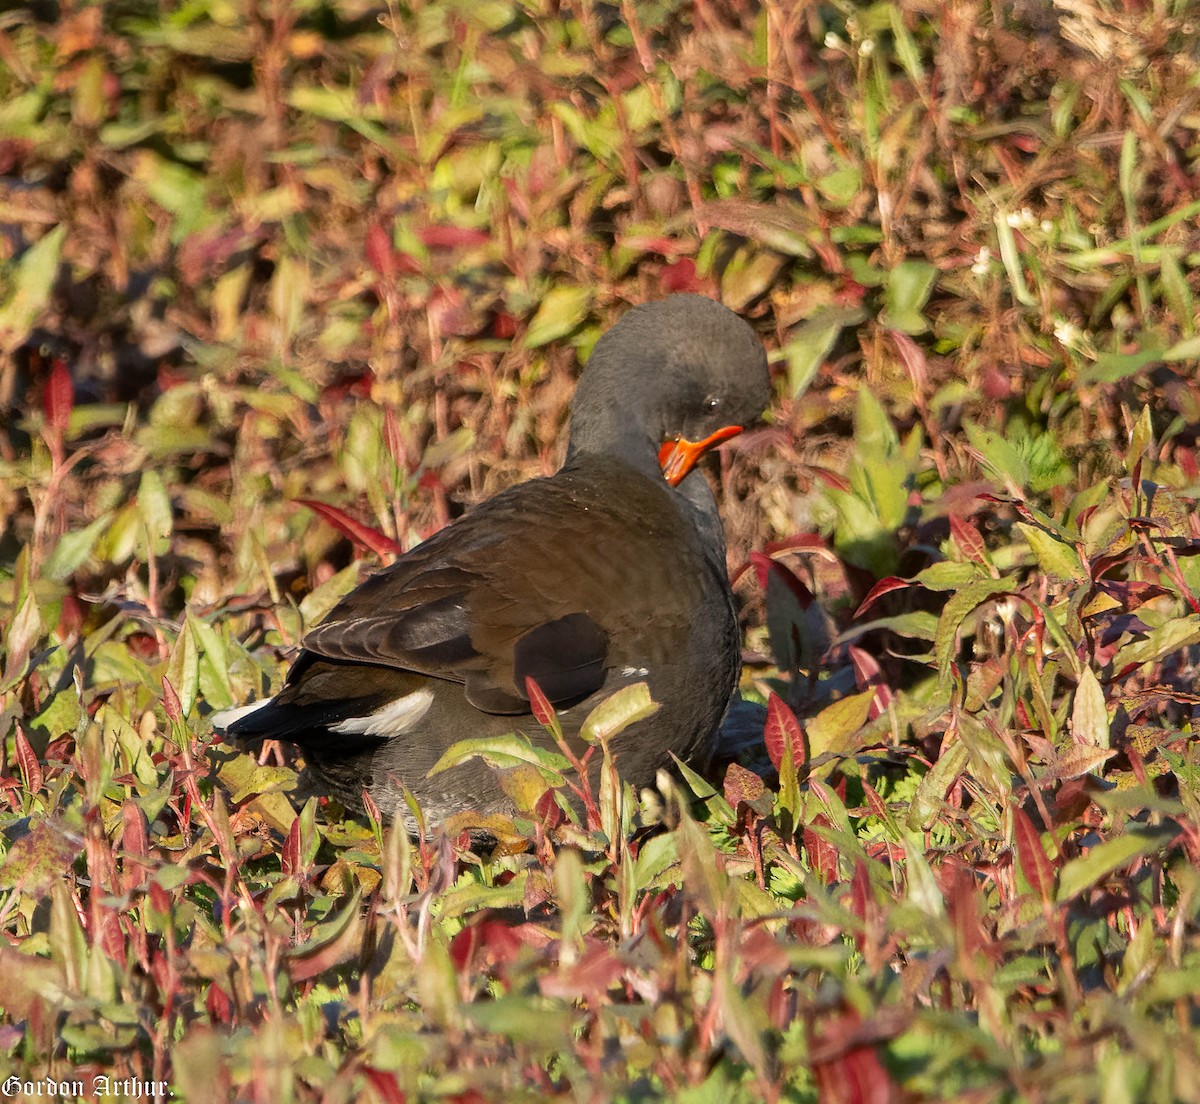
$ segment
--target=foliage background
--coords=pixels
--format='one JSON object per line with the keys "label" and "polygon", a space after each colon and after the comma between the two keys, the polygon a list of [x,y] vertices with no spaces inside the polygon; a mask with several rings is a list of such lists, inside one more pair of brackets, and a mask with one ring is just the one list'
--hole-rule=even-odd
{"label": "foliage background", "polygon": [[[18,1078],[168,1078],[179,1100],[1172,1101],[1198,1097],[1200,770],[1193,728],[1200,621],[1197,512],[1200,10],[1190,0],[830,4],[287,1],[8,6],[0,18],[0,791],[1,1062]],[[666,831],[631,833],[650,814],[608,787],[594,816],[553,842],[536,824],[517,824],[529,847],[480,856],[357,823],[312,800],[293,811],[294,772],[214,746],[205,717],[275,686],[298,639],[389,545],[408,546],[501,485],[555,469],[577,363],[625,305],[681,289],[714,294],[755,322],[772,353],[778,392],[768,428],[740,439],[719,465],[732,565],[748,631],[742,705],[724,733],[722,769],[663,798]]]}

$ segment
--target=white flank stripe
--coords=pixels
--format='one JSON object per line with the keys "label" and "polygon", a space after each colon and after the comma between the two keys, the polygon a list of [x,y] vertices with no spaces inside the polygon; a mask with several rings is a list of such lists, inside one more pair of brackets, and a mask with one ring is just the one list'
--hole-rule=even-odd
{"label": "white flank stripe", "polygon": [[223,731],[239,720],[270,704],[274,698],[267,698],[240,707],[236,707],[214,713],[210,719],[213,728]]}
{"label": "white flank stripe", "polygon": [[433,702],[433,690],[423,689],[400,698],[363,717],[352,717],[329,727],[331,732],[344,735],[358,735],[388,737],[397,736],[407,731],[423,717]]}
{"label": "white flank stripe", "polygon": [[644,677],[649,673],[646,667],[637,667],[627,666],[622,669],[622,676],[627,678],[632,677]]}

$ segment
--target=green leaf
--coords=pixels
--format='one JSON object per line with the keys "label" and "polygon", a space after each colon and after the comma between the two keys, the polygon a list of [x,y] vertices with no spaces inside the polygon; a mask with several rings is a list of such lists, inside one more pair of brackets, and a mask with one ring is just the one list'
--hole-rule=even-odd
{"label": "green leaf", "polygon": [[1011,293],[1018,303],[1027,307],[1037,306],[1037,300],[1030,292],[1025,279],[1023,262],[1018,249],[1014,230],[1007,221],[1007,212],[998,209],[994,219],[1001,259],[1007,276]]}
{"label": "green leaf", "polygon": [[1040,569],[1046,574],[1053,578],[1064,581],[1083,581],[1088,578],[1088,574],[1075,548],[1036,526],[1021,522],[1017,522],[1015,527],[1021,531],[1034,554]]}
{"label": "green leaf", "polygon": [[184,718],[189,716],[195,703],[199,684],[199,652],[190,621],[185,621],[168,658],[165,675],[178,696]]}
{"label": "green leaf", "polygon": [[[1145,405],[1142,410],[1135,424],[1130,436],[1130,443],[1125,456],[1125,470],[1132,475],[1134,469],[1147,455],[1149,449],[1153,442],[1153,429],[1150,405]],[[1135,493],[1140,488],[1134,487]]]}
{"label": "green leaf", "polygon": [[727,911],[730,895],[729,876],[708,832],[694,820],[686,808],[680,807],[680,823],[675,832],[679,842],[678,846],[685,884],[701,913],[710,920]]}
{"label": "green leaf", "polygon": [[898,560],[898,552],[894,535],[881,521],[873,506],[857,494],[830,487],[824,489],[824,493],[836,510],[837,520],[834,533],[835,548],[847,561],[872,573],[877,578],[884,578],[895,573]]}
{"label": "green leaf", "polygon": [[0,866],[0,888],[7,889],[17,887],[38,897],[44,896],[72,865],[84,849],[84,836],[77,828],[72,829],[56,817],[33,821],[24,835],[19,835],[9,847]]}
{"label": "green leaf", "polygon": [[67,232],[66,224],[59,224],[26,250],[17,263],[12,279],[13,289],[9,297],[0,308],[0,350],[11,352],[24,340],[47,304],[58,268],[62,246]]}
{"label": "green leaf", "polygon": [[941,811],[945,797],[951,786],[968,765],[969,751],[962,742],[956,740],[945,748],[930,771],[921,779],[906,818],[906,827],[914,831],[923,831]]}
{"label": "green leaf", "polygon": [[847,166],[832,171],[818,178],[814,183],[818,192],[833,204],[844,207],[849,205],[861,192],[863,183],[861,170],[855,166]]}
{"label": "green leaf", "polygon": [[1104,694],[1096,675],[1090,667],[1084,667],[1080,674],[1072,708],[1071,723],[1072,733],[1076,741],[1100,748],[1108,748],[1110,744],[1110,724],[1106,708]]}
{"label": "green leaf", "polygon": [[917,45],[905,24],[903,15],[898,5],[888,5],[889,23],[893,36],[897,58],[912,82],[920,87],[924,79],[924,72]]}
{"label": "green leaf", "polygon": [[[662,889],[671,884],[678,884],[682,876],[678,868],[679,859],[678,838],[675,833],[662,833],[646,839],[638,852],[634,865],[634,887],[639,892],[651,888]],[[671,877],[664,877],[671,871]]]}
{"label": "green leaf", "polygon": [[945,915],[945,900],[932,870],[927,860],[920,840],[906,834],[903,841],[906,860],[908,898],[921,911],[930,917],[937,918]]}
{"label": "green leaf", "polygon": [[1180,830],[1174,823],[1148,827],[1138,826],[1129,828],[1123,835],[1101,843],[1084,855],[1070,861],[1061,868],[1056,900],[1060,903],[1072,899],[1095,885],[1112,873],[1138,857],[1156,852],[1178,836]]}
{"label": "green leaf", "polygon": [[588,288],[566,285],[553,287],[544,297],[526,331],[524,340],[525,348],[537,348],[567,335],[577,328],[586,319],[592,303],[592,291]]}
{"label": "green leaf", "polygon": [[216,220],[216,214],[208,205],[208,180],[204,174],[145,149],[137,150],[133,160],[133,178],[141,184],[155,204],[176,217],[172,220],[165,220],[170,229],[171,242],[180,243],[194,232],[204,228]]}
{"label": "green leaf", "polygon": [[1200,336],[1193,336],[1177,343],[1169,348],[1163,355],[1163,359],[1169,362],[1188,361],[1200,359]]}
{"label": "green leaf", "polygon": [[874,688],[841,699],[828,706],[806,722],[805,729],[808,739],[810,758],[815,758],[828,752],[843,752],[849,750],[851,739],[867,722],[871,705],[875,697]]}
{"label": "green leaf", "polygon": [[861,454],[891,456],[899,449],[899,437],[886,411],[868,386],[858,388],[854,418],[854,440]]}
{"label": "green leaf", "polygon": [[43,576],[59,582],[69,578],[90,556],[104,530],[112,519],[112,513],[105,513],[84,528],[66,533],[60,538],[43,565],[42,572]]}
{"label": "green leaf", "polygon": [[515,732],[504,736],[468,738],[457,742],[448,748],[429,771],[430,777],[474,758],[480,758],[494,768],[505,769],[524,764],[535,767],[549,785],[562,785],[564,772],[569,769],[569,762],[559,753],[535,746],[521,733]]}
{"label": "green leaf", "polygon": [[1099,383],[1116,382],[1139,374],[1148,366],[1159,363],[1165,359],[1162,348],[1153,348],[1130,353],[1117,353],[1099,352],[1094,363],[1080,372],[1080,383],[1089,385]]}
{"label": "green leaf", "polygon": [[983,464],[1009,484],[1012,492],[1017,493],[1028,484],[1030,470],[1021,455],[1011,443],[995,432],[979,427],[968,421],[963,424],[969,440]]}
{"label": "green leaf", "polygon": [[933,265],[923,261],[905,260],[888,272],[884,296],[884,310],[880,318],[882,325],[910,334],[919,334],[928,330],[929,325],[922,312],[928,300],[937,276],[937,270]]}
{"label": "green leaf", "polygon": [[365,932],[364,912],[360,907],[361,891],[356,888],[354,892],[333,917],[308,928],[308,940],[296,946],[288,948],[289,974],[294,981],[303,981],[361,956]]}
{"label": "green leaf", "polygon": [[[540,1007],[523,995],[516,997],[500,997],[484,1001],[477,1000],[463,1006],[462,1013],[468,1023],[478,1030],[548,1054],[573,1045],[575,1032],[583,1013],[568,1007]],[[522,898],[518,895],[508,907],[520,906]],[[481,907],[502,908],[504,904],[494,902]],[[553,976],[547,974],[548,983]]]}
{"label": "green leaf", "polygon": [[842,641],[873,631],[884,629],[908,638],[932,641],[936,636],[937,617],[931,612],[916,610],[855,625],[852,633],[843,634]]}
{"label": "green leaf", "polygon": [[867,313],[863,308],[829,307],[821,310],[792,331],[791,339],[784,345],[782,351],[787,367],[788,388],[794,398],[799,397],[808,387],[844,329],[865,320]]}
{"label": "green leaf", "polygon": [[27,662],[34,645],[42,638],[43,625],[34,594],[26,595],[15,615],[9,624],[5,645],[3,676],[0,680],[0,693],[7,691],[17,684],[25,674]]}
{"label": "green leaf", "polygon": [[652,700],[648,684],[643,681],[619,689],[593,708],[581,726],[580,736],[589,743],[599,743],[610,739],[632,724],[657,712],[660,706]]}
{"label": "green leaf", "polygon": [[1139,665],[1158,661],[1164,657],[1200,643],[1200,615],[1191,614],[1184,617],[1173,618],[1151,631],[1145,638],[1131,642],[1119,650],[1113,660],[1114,670],[1119,671],[1130,665]]}
{"label": "green leaf", "polygon": [[956,590],[972,582],[980,579],[983,571],[980,565],[966,562],[939,561],[925,568],[912,578],[914,582],[931,591],[945,591]]}
{"label": "green leaf", "polygon": [[200,650],[199,669],[199,683],[201,692],[209,705],[218,708],[228,708],[234,704],[234,696],[230,681],[225,643],[215,629],[189,611],[187,617],[188,623],[196,638]]}
{"label": "green leaf", "polygon": [[170,497],[158,472],[154,470],[145,470],[142,474],[137,495],[138,512],[150,542],[150,547],[147,551],[147,555],[163,555],[168,551],[173,527],[172,507]]}
{"label": "green leaf", "polygon": [[761,248],[749,241],[741,245],[721,270],[720,277],[721,300],[734,311],[742,311],[753,301],[763,295],[771,288],[786,263],[784,258],[772,250]]}
{"label": "green leaf", "polygon": [[1162,295],[1176,323],[1187,338],[1195,337],[1197,311],[1191,289],[1178,258],[1179,251],[1164,248],[1160,258],[1160,279]]}
{"label": "green leaf", "polygon": [[980,579],[966,585],[948,600],[939,618],[935,642],[938,669],[942,677],[948,675],[953,658],[959,631],[966,617],[981,604],[992,598],[1010,593],[1017,587],[1017,581],[1012,578]]}

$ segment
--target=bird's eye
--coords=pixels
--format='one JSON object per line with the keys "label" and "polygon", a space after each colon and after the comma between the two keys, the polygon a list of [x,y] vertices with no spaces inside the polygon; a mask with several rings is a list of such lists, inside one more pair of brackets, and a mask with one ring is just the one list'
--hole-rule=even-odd
{"label": "bird's eye", "polygon": [[705,401],[706,408],[711,411],[717,409],[720,404],[720,398],[713,396],[709,396]]}

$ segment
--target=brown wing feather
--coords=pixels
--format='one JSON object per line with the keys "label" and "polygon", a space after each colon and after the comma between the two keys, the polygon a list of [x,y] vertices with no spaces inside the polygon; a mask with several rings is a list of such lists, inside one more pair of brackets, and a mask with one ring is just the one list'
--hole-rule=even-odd
{"label": "brown wing feather", "polygon": [[533,677],[555,705],[578,701],[602,687],[606,673],[607,633],[577,601],[576,586],[564,585],[546,555],[543,521],[562,527],[564,519],[574,520],[577,504],[554,480],[540,480],[511,489],[437,534],[351,592],[302,642],[306,650],[330,659],[392,667],[464,684],[469,702],[488,713],[528,713],[525,676]]}

